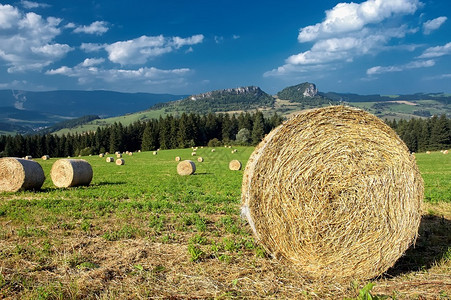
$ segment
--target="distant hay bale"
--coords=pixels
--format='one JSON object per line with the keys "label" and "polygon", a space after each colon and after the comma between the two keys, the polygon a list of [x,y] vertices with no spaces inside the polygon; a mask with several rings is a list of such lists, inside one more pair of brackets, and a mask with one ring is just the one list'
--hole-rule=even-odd
{"label": "distant hay bale", "polygon": [[191,154],[192,156],[196,156],[198,154],[196,152],[192,152]]}
{"label": "distant hay bale", "polygon": [[129,156],[133,156],[133,152],[129,152],[128,154]]}
{"label": "distant hay bale", "polygon": [[215,149],[211,149],[211,152],[215,152]]}
{"label": "distant hay bale", "polygon": [[190,175],[194,174],[196,170],[196,166],[194,162],[190,160],[184,160],[177,165],[177,172],[178,174],[183,176],[186,175]]}
{"label": "distant hay bale", "polygon": [[238,171],[236,170],[241,170],[242,166],[242,163],[238,160],[233,160],[231,161],[230,161],[229,165],[229,169],[231,170]]}
{"label": "distant hay bale", "polygon": [[58,159],[53,165],[51,169],[51,178],[55,186],[60,188],[65,187],[88,186],[92,179],[93,175],[93,171],[91,165],[86,160],[80,159]]}
{"label": "distant hay bale", "polygon": [[50,158],[50,156],[48,155],[44,155],[40,158],[44,160],[49,160]]}
{"label": "distant hay bale", "polygon": [[117,155],[122,153],[118,151],[117,151],[114,153]]}
{"label": "distant hay bale", "polygon": [[197,160],[199,162],[203,162],[204,161],[203,157],[198,157]]}
{"label": "distant hay bale", "polygon": [[0,192],[16,192],[20,190],[25,190],[40,189],[45,179],[44,171],[43,170],[39,163],[31,160],[27,160],[19,158],[8,157],[4,158],[0,158]]}
{"label": "distant hay bale", "polygon": [[157,155],[159,153],[157,151],[153,151],[153,155]]}
{"label": "distant hay bale", "polygon": [[431,152],[430,151],[426,151],[426,154],[430,154]]}
{"label": "distant hay bale", "polygon": [[128,155],[129,153],[129,151],[124,152]]}
{"label": "distant hay bale", "polygon": [[125,163],[124,159],[117,159],[116,161],[116,165],[125,165]]}
{"label": "distant hay bale", "polygon": [[421,218],[421,204],[423,197],[423,182],[413,156],[402,141],[391,128],[378,118],[362,110],[343,106],[331,106],[301,112],[269,133],[255,149],[250,157],[243,175],[242,192],[242,215],[246,217],[257,239],[272,256],[284,258],[294,265],[306,277],[317,279],[347,280],[351,278],[368,279],[378,276],[394,265],[396,261],[416,239]]}
{"label": "distant hay bale", "polygon": [[115,161],[113,157],[107,157],[106,160],[106,162],[111,163],[109,162],[114,162]]}
{"label": "distant hay bale", "polygon": [[180,156],[176,156],[175,159],[175,161],[180,161],[181,159],[181,157]]}
{"label": "distant hay bale", "polygon": [[448,154],[448,150],[444,150],[443,153],[444,154]]}
{"label": "distant hay bale", "polygon": [[101,158],[103,158],[105,155],[106,154],[100,153],[99,156]]}
{"label": "distant hay bale", "polygon": [[30,155],[26,156],[25,157],[26,160],[31,160],[32,158],[32,156],[28,156]]}
{"label": "distant hay bale", "polygon": [[118,153],[120,154],[116,154],[116,158],[122,158],[122,154]]}
{"label": "distant hay bale", "polygon": [[138,153],[141,153],[141,150],[138,150]]}

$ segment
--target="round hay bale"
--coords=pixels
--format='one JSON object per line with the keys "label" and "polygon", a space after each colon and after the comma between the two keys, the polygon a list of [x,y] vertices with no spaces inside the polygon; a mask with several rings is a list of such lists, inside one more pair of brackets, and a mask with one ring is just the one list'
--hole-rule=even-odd
{"label": "round hay bale", "polygon": [[231,161],[230,161],[229,165],[229,169],[231,170],[238,171],[236,170],[241,170],[242,166],[242,163],[238,160],[233,160]]}
{"label": "round hay bale", "polygon": [[99,156],[101,158],[103,158],[105,155],[106,154],[100,153]]}
{"label": "round hay bale", "polygon": [[39,163],[31,160],[27,160],[19,158],[5,157],[7,158],[0,158],[0,192],[15,192],[21,190],[25,190],[40,189],[45,179],[44,171],[43,170]]}
{"label": "round hay bale", "polygon": [[215,152],[215,149],[211,149],[211,152]]}
{"label": "round hay bale", "polygon": [[138,150],[138,153],[141,153],[141,150]]}
{"label": "round hay bale", "polygon": [[448,154],[448,150],[444,150],[443,153],[444,154]]}
{"label": "round hay bale", "polygon": [[49,160],[50,158],[50,156],[49,155],[45,155],[41,157],[43,160]]}
{"label": "round hay bale", "polygon": [[56,187],[67,187],[84,186],[88,186],[92,179],[93,175],[93,171],[91,165],[86,160],[80,159],[58,159],[53,165],[50,172],[53,183]]}
{"label": "round hay bale", "polygon": [[28,156],[30,155],[26,156],[25,157],[26,160],[31,160],[32,158],[32,156]]}
{"label": "round hay bale", "polygon": [[114,162],[115,161],[113,157],[107,157],[106,160],[106,162],[111,163],[109,162]]}
{"label": "round hay bale", "polygon": [[378,118],[362,110],[341,106],[333,106],[324,108],[303,111],[273,130],[256,148],[250,157],[243,176],[242,191],[242,215],[246,217],[256,237],[269,253],[286,259],[307,277],[319,279],[329,278],[336,280],[353,278],[369,279],[381,274],[391,267],[404,252],[416,239],[421,217],[421,204],[423,197],[423,182],[413,157],[406,146],[391,128]]}
{"label": "round hay bale", "polygon": [[430,154],[431,152],[430,151],[426,151],[426,154]]}
{"label": "round hay bale", "polygon": [[116,154],[121,154],[121,152],[120,151],[116,151],[115,154],[118,155]]}
{"label": "round hay bale", "polygon": [[125,165],[125,163],[124,159],[117,159],[116,161],[116,165]]}
{"label": "round hay bale", "polygon": [[184,160],[177,165],[177,172],[178,174],[183,176],[186,175],[192,175],[196,170],[196,166],[194,162],[190,160]]}
{"label": "round hay bale", "polygon": [[116,154],[116,158],[122,158],[122,154],[118,153],[120,154]]}
{"label": "round hay bale", "polygon": [[198,154],[196,152],[192,152],[191,154],[192,156],[196,156]]}
{"label": "round hay bale", "polygon": [[159,153],[157,151],[153,151],[153,155],[157,155]]}
{"label": "round hay bale", "polygon": [[129,152],[128,154],[129,156],[133,156],[133,152]]}
{"label": "round hay bale", "polygon": [[198,157],[197,161],[199,162],[203,162],[204,161],[203,157]]}
{"label": "round hay bale", "polygon": [[176,156],[175,159],[175,161],[180,161],[181,159],[181,157],[180,156]]}

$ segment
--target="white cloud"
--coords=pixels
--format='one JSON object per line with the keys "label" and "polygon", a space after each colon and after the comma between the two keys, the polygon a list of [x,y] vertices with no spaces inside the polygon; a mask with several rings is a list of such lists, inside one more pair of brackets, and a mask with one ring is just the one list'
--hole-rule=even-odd
{"label": "white cloud", "polygon": [[395,14],[413,14],[421,4],[418,0],[368,0],[360,4],[352,3],[338,3],[333,9],[326,11],[326,17],[324,21],[311,26],[301,28],[298,37],[299,42],[304,42],[313,41],[322,38],[326,38],[337,34],[361,30],[365,25],[378,23],[390,17]]}
{"label": "white cloud", "polygon": [[410,69],[415,69],[420,68],[431,67],[435,65],[435,61],[433,60],[424,60],[422,61],[414,61],[407,64],[394,66],[388,66],[384,67],[380,66],[376,66],[368,69],[366,73],[368,74],[366,75],[373,75],[386,73],[393,72],[399,72]]}
{"label": "white cloud", "polygon": [[90,53],[91,52],[96,52],[104,49],[106,45],[105,44],[89,43],[82,43],[80,47],[83,51]]}
{"label": "white cloud", "polygon": [[74,49],[66,44],[55,43],[54,39],[61,33],[60,24],[62,20],[59,18],[51,17],[45,18],[35,13],[31,12],[24,14],[17,9],[9,5],[0,5],[0,28],[7,29],[0,36],[0,59],[6,61],[7,69],[10,73],[32,70],[39,70],[62,58],[69,52]]}
{"label": "white cloud", "polygon": [[443,46],[441,46],[431,47],[425,50],[418,58],[429,58],[440,57],[446,55],[450,55],[451,53],[451,41]]}
{"label": "white cloud", "polygon": [[31,1],[22,0],[21,2],[20,2],[22,6],[26,9],[41,8],[39,7],[44,8],[50,7],[50,5],[45,3],[39,3]]}
{"label": "white cloud", "polygon": [[[175,50],[187,45],[192,45],[202,43],[204,36],[202,35],[195,35],[189,38],[171,37],[169,38],[162,35],[158,36],[142,36],[132,40],[115,42],[115,43],[109,45],[105,45],[104,48],[108,53],[108,57],[110,61],[123,65],[130,64],[142,64],[146,63],[148,59],[167,53],[175,51]],[[92,47],[84,44],[84,49],[94,49],[97,47]]]}
{"label": "white cloud", "polygon": [[238,39],[241,37],[238,35],[234,34],[232,37],[234,40]]}
{"label": "white cloud", "polygon": [[298,37],[299,43],[314,42],[310,49],[287,58],[284,65],[265,73],[264,76],[280,76],[300,72],[308,66],[322,65],[334,63],[352,62],[354,58],[369,54],[373,55],[383,51],[391,50],[388,44],[391,40],[404,37],[408,34],[417,32],[418,28],[410,28],[405,24],[400,24],[400,16],[413,13],[423,4],[418,0],[368,0],[361,3],[340,3],[326,12],[326,17],[321,23],[301,28]]}
{"label": "white cloud", "polygon": [[92,34],[101,35],[109,30],[108,26],[107,28],[107,23],[103,21],[96,21],[87,26],[80,26],[75,28],[74,31],[76,33],[81,33]]}
{"label": "white cloud", "polygon": [[84,60],[80,65],[84,67],[89,67],[101,64],[106,60],[102,58],[88,58]]}
{"label": "white cloud", "polygon": [[423,33],[427,35],[431,33],[432,31],[436,30],[441,27],[441,26],[447,19],[447,17],[443,16],[436,18],[435,19],[426,21],[423,25]]}

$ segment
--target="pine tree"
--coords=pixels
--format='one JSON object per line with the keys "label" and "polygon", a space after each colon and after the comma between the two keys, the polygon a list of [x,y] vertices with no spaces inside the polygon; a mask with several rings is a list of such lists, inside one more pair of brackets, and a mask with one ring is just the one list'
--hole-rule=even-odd
{"label": "pine tree", "polygon": [[252,143],[253,145],[257,145],[262,139],[264,135],[264,120],[263,115],[261,112],[257,111],[254,116],[253,126],[252,131]]}

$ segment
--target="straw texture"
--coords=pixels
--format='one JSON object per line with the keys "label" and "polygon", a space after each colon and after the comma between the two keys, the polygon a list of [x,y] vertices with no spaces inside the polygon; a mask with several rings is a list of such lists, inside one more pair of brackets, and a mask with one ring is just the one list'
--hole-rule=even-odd
{"label": "straw texture", "polygon": [[35,161],[18,158],[6,157],[8,158],[0,158],[0,192],[15,192],[21,190],[40,189],[43,184],[45,177],[43,170],[39,163],[35,162]]}
{"label": "straw texture", "polygon": [[242,213],[247,219],[256,237],[265,248],[276,257],[283,257],[298,267],[305,276],[317,279],[368,279],[380,275],[390,267],[416,239],[421,217],[421,202],[423,198],[423,182],[414,159],[405,145],[391,128],[375,116],[361,110],[342,106],[333,106],[325,108],[303,111],[275,129],[259,144],[250,157],[244,173],[242,188]]}
{"label": "straw texture", "polygon": [[238,171],[236,170],[241,170],[242,166],[242,163],[238,160],[233,160],[231,161],[230,161],[229,165],[229,169],[231,170]]}
{"label": "straw texture", "polygon": [[196,170],[196,166],[194,162],[190,160],[185,160],[177,164],[177,172],[178,174],[183,176],[186,175],[190,175],[194,174]]}
{"label": "straw texture", "polygon": [[92,179],[93,175],[93,171],[91,166],[86,160],[80,159],[59,159],[52,165],[51,174],[51,178],[55,186],[60,187],[71,187],[89,185]]}

